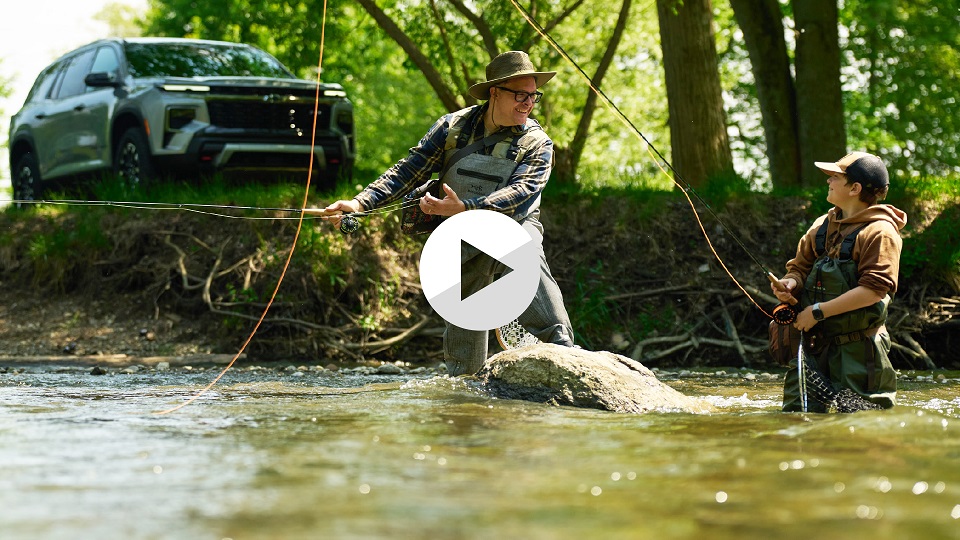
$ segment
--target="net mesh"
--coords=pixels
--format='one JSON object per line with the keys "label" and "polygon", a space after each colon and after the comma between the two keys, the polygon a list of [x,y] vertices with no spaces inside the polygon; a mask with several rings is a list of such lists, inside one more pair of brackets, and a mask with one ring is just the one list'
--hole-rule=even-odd
{"label": "net mesh", "polygon": [[829,380],[804,356],[802,360],[803,364],[803,374],[801,388],[801,393],[821,404],[830,412],[849,413],[864,410],[880,410],[882,407],[865,399],[848,388],[837,390]]}
{"label": "net mesh", "polygon": [[501,347],[505,350],[510,350],[540,343],[540,340],[525,330],[516,319],[511,322],[495,330],[496,337]]}

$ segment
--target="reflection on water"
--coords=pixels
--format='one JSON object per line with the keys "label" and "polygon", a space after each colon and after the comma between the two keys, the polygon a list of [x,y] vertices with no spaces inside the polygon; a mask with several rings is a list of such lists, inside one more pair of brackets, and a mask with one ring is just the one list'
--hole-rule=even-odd
{"label": "reflection on water", "polygon": [[183,401],[212,379],[209,373],[146,373],[91,376],[84,370],[30,370],[0,375],[0,529],[3,538],[546,538],[956,538],[960,533],[960,381],[949,373],[943,380],[910,378],[902,384],[901,405],[891,411],[836,415],[781,414],[779,381],[711,377],[661,378],[685,394],[701,396],[717,406],[719,413],[628,415],[493,399],[466,381],[430,376],[361,377],[312,374],[295,378],[278,373],[233,371],[197,402],[169,415],[152,414]]}

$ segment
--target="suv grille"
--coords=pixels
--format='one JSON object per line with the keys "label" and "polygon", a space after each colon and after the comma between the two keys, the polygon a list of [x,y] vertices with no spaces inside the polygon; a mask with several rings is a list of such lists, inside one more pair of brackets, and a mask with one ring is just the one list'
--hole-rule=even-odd
{"label": "suv grille", "polygon": [[[218,127],[251,130],[265,130],[288,131],[295,136],[297,129],[308,134],[312,125],[313,103],[272,103],[259,101],[235,100],[212,100],[207,103],[211,124]],[[318,107],[317,131],[326,130],[330,128],[330,105],[322,103]]]}

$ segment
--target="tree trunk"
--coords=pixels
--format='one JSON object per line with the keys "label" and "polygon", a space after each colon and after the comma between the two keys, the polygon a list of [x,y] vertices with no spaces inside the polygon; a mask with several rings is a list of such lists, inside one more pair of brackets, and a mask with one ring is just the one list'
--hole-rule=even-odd
{"label": "tree trunk", "polygon": [[672,163],[679,182],[685,182],[696,188],[704,185],[710,176],[732,171],[732,158],[727,131],[720,83],[710,0],[685,0],[681,3],[676,0],[657,0],[658,14],[668,100],[669,122],[671,137]]}
{"label": "tree trunk", "polygon": [[752,67],[762,119],[771,179],[774,186],[801,186],[801,173],[796,97],[784,35],[783,16],[777,0],[730,0],[737,22],[742,31]]}
{"label": "tree trunk", "polygon": [[840,78],[840,53],[838,33],[838,8],[836,0],[801,0],[792,2],[797,33],[797,46],[795,62],[801,169],[802,180],[807,185],[813,185],[825,179],[824,175],[814,165],[814,161],[836,161],[846,154],[845,121]]}
{"label": "tree trunk", "polygon": [[426,56],[421,52],[419,48],[387,14],[378,6],[374,0],[356,0],[360,5],[371,15],[381,29],[400,46],[425,77],[446,109],[451,112],[458,110],[463,107],[463,103],[459,102],[456,96],[447,86],[444,82],[442,76],[434,67]]}
{"label": "tree trunk", "polygon": [[[570,170],[576,171],[583,153],[590,127],[597,105],[598,95],[592,90],[588,89],[584,108],[574,137],[570,144],[569,155],[569,162]],[[623,0],[618,19],[603,56],[591,81],[594,88],[601,88],[602,81],[614,58],[618,46],[621,42],[631,6],[633,0]],[[560,174],[559,178],[564,179],[569,178]]]}

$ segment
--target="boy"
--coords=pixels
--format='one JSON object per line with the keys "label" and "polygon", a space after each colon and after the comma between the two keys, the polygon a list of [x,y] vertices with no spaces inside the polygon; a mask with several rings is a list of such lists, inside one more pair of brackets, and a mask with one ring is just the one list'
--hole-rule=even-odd
{"label": "boy", "polygon": [[[786,264],[787,274],[770,288],[781,301],[788,301],[791,296],[799,297],[801,309],[794,326],[804,334],[803,351],[812,365],[838,390],[846,388],[882,409],[894,406],[896,397],[896,375],[888,358],[891,342],[885,327],[888,306],[897,288],[902,239],[899,232],[907,222],[906,214],[892,205],[878,203],[887,196],[889,185],[888,170],[876,155],[854,151],[836,162],[815,162],[816,166],[829,176],[827,200],[835,206],[827,214],[818,218],[800,241],[794,258]],[[802,411],[798,376],[795,362],[785,375],[783,411]],[[812,412],[826,412],[826,404],[811,401],[807,409]]]}

